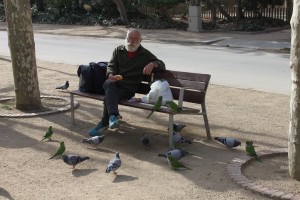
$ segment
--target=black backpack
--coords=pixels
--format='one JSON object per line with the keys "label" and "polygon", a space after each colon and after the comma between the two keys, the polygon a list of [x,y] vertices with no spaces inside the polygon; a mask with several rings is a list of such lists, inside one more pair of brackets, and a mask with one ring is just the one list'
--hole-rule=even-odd
{"label": "black backpack", "polygon": [[106,76],[107,62],[102,62],[94,63],[96,62],[92,62],[88,64],[90,65],[81,65],[78,67],[77,74],[80,79],[79,82],[79,90],[83,92],[88,92],[93,93],[104,94],[104,90],[103,85],[106,79]]}

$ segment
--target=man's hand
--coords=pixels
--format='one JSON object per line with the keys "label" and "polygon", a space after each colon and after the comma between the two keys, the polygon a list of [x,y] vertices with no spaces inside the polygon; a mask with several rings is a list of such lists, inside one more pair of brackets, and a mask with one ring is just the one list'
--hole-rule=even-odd
{"label": "man's hand", "polygon": [[120,75],[117,75],[109,74],[108,79],[112,81],[116,81],[121,80],[124,78]]}
{"label": "man's hand", "polygon": [[153,62],[151,62],[145,66],[143,70],[143,74],[148,75],[150,75],[155,67],[157,67],[157,64]]}

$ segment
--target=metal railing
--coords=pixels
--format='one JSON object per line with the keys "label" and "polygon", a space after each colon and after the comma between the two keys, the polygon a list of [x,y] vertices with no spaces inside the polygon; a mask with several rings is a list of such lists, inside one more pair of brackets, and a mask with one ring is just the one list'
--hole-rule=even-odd
{"label": "metal railing", "polygon": [[[279,19],[286,21],[287,21],[291,20],[287,18],[287,9],[285,5],[281,5],[283,6],[268,6],[267,8],[260,10],[259,11],[263,17],[267,17]],[[167,10],[167,12],[170,16],[179,17],[184,16],[188,17],[188,4],[186,4],[182,3],[177,5],[172,8]],[[223,9],[232,17],[236,17],[236,5],[231,3],[233,2],[228,0],[226,4],[221,4]],[[213,18],[212,17],[212,13],[210,9],[205,5],[201,5],[202,9],[202,18],[209,19]],[[153,8],[142,5],[138,5],[137,8],[142,12],[146,14],[155,14],[156,10]],[[256,13],[248,11],[246,11],[242,13],[244,13],[245,17],[255,17]],[[217,10],[217,18],[221,19],[225,19],[226,17],[221,14],[222,13]]]}

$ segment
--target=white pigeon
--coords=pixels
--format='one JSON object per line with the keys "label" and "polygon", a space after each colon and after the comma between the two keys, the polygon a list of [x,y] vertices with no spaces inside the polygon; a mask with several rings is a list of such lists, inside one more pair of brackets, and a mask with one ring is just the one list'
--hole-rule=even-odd
{"label": "white pigeon", "polygon": [[112,170],[114,174],[117,175],[116,170],[121,166],[122,162],[119,155],[119,152],[118,152],[114,155],[116,156],[112,159],[110,161],[106,169],[106,173],[110,173]]}
{"label": "white pigeon", "polygon": [[102,136],[95,136],[90,138],[84,139],[83,138],[82,143],[87,143],[92,144],[96,147],[101,143],[102,143],[105,137],[105,135],[100,135]]}

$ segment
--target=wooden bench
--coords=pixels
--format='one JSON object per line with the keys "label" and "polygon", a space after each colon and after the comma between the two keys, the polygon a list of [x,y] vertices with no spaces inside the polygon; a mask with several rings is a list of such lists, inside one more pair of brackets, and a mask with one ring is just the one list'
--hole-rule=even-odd
{"label": "wooden bench", "polygon": [[[163,106],[156,112],[169,114],[169,121],[168,125],[169,131],[169,148],[172,149],[173,147],[173,129],[174,115],[180,114],[189,115],[202,115],[204,120],[204,124],[206,129],[207,138],[211,140],[210,130],[208,120],[205,102],[206,93],[211,76],[208,74],[201,74],[185,72],[173,71],[168,70],[157,73],[151,75],[153,76],[145,76],[137,92],[139,94],[147,95],[150,90],[150,83],[154,80],[163,79],[167,80],[170,86],[173,96],[174,100],[178,100],[178,105],[183,107],[181,113],[174,113],[170,111],[167,107]],[[75,125],[74,114],[74,96],[76,95],[97,100],[104,101],[104,96],[99,94],[95,94],[83,92],[79,90],[75,90],[70,92],[71,107],[71,123]],[[151,111],[153,105],[140,102],[135,102],[121,101],[118,105],[133,107]],[[186,107],[182,104],[185,102],[200,104],[198,108],[194,108]]]}

